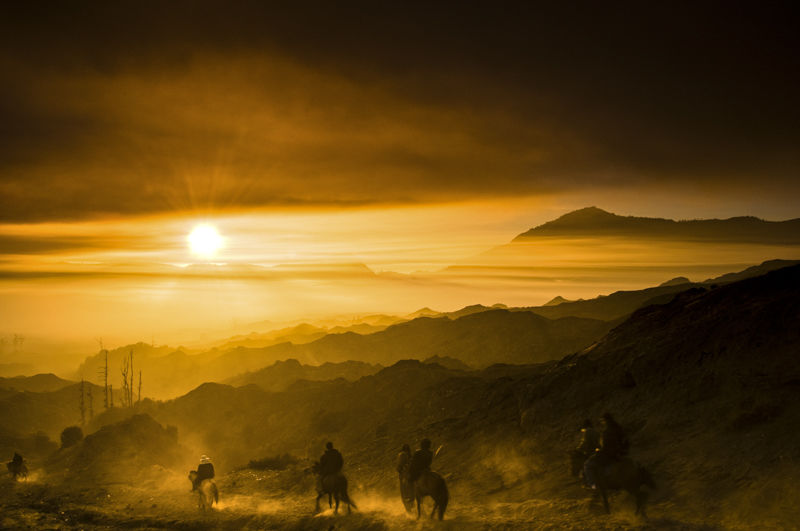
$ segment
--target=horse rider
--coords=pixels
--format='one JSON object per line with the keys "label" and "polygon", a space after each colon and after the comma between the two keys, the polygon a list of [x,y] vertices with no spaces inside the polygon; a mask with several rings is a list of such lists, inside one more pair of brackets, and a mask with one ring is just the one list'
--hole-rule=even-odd
{"label": "horse rider", "polygon": [[591,420],[587,419],[580,425],[581,440],[579,444],[575,449],[573,453],[577,463],[583,464],[592,456],[600,445],[600,437],[598,433],[594,428]]}
{"label": "horse rider", "polygon": [[629,441],[623,429],[616,421],[610,413],[604,413],[601,420],[602,430],[601,442],[598,451],[586,461],[584,468],[585,479],[587,484],[594,488],[596,487],[597,477],[600,468],[620,460],[627,455],[629,448]]}
{"label": "horse rider", "polygon": [[326,451],[320,458],[320,476],[336,475],[340,473],[343,467],[343,463],[344,463],[342,454],[336,449],[334,447],[332,442],[326,442]]}
{"label": "horse rider", "polygon": [[197,470],[197,474],[193,482],[193,490],[196,490],[203,480],[208,479],[213,479],[215,476],[215,472],[214,467],[209,457],[205,455],[202,455]]}
{"label": "horse rider", "polygon": [[22,456],[18,452],[14,452],[14,457],[13,455],[12,461],[7,464],[7,467],[9,470],[15,477],[21,473],[23,469],[24,465],[24,460]]}
{"label": "horse rider", "polygon": [[410,463],[411,457],[411,453],[410,448],[408,444],[403,444],[400,453],[397,455],[396,466],[397,471],[401,478],[402,479],[406,474]]}
{"label": "horse rider", "polygon": [[409,493],[410,482],[408,473],[411,459],[411,452],[409,444],[403,444],[401,451],[397,456],[396,467],[399,477],[401,495],[404,500],[411,500],[412,498],[410,491]]}
{"label": "horse rider", "polygon": [[319,460],[319,473],[317,481],[318,491],[322,492],[322,482],[324,477],[329,476],[334,476],[340,474],[343,467],[344,462],[342,454],[336,449],[334,447],[333,443],[329,441],[326,444],[326,450]]}
{"label": "horse rider", "polygon": [[24,460],[24,459],[18,452],[14,452],[14,455],[11,462],[15,467],[19,467],[23,464]]}
{"label": "horse rider", "polygon": [[433,458],[433,453],[430,449],[431,445],[431,441],[425,437],[420,444],[420,449],[416,451],[411,458],[409,465],[409,480],[413,483],[421,476],[424,471],[430,471]]}

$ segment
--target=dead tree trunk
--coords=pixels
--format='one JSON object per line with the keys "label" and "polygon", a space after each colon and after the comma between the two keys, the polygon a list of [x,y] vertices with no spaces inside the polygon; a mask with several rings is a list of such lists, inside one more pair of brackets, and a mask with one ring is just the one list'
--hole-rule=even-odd
{"label": "dead tree trunk", "polygon": [[85,424],[85,410],[84,395],[85,383],[82,377],[80,388],[80,404],[81,424],[82,428]]}

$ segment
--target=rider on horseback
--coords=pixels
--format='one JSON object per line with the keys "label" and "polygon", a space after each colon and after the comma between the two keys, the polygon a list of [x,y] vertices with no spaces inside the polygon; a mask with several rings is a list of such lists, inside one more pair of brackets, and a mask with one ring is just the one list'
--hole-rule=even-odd
{"label": "rider on horseback", "polygon": [[320,458],[320,475],[323,476],[339,474],[343,467],[343,455],[336,449],[335,449],[332,442],[326,442],[326,451]]}
{"label": "rider on horseback", "polygon": [[340,474],[343,467],[343,455],[336,449],[335,449],[332,442],[326,442],[326,452],[319,458],[318,479],[318,490],[322,490],[322,480],[327,476],[334,476]]}
{"label": "rider on horseback", "polygon": [[9,471],[15,479],[19,476],[23,476],[27,475],[27,469],[24,464],[24,459],[19,453],[15,452],[13,457],[11,461],[7,463],[7,467]]}
{"label": "rider on horseback", "polygon": [[411,458],[411,453],[410,448],[408,444],[403,444],[400,452],[397,457],[397,463],[396,468],[401,477],[405,475],[407,471]]}
{"label": "rider on horseback", "polygon": [[193,481],[193,490],[196,490],[203,480],[208,479],[213,479],[215,476],[215,472],[214,467],[209,457],[205,455],[202,455],[195,479]]}
{"label": "rider on horseback", "polygon": [[572,467],[573,475],[578,477],[583,470],[583,466],[587,460],[592,456],[600,445],[600,436],[594,428],[591,420],[587,419],[582,423],[580,428],[581,436],[581,440],[579,444],[571,453]]}
{"label": "rider on horseback", "polygon": [[430,449],[431,445],[431,441],[427,438],[422,440],[420,444],[421,448],[414,453],[409,464],[409,478],[412,483],[417,480],[424,471],[430,471],[433,458],[433,454]]}
{"label": "rider on horseback", "polygon": [[584,466],[585,479],[587,484],[595,488],[599,469],[619,460],[627,454],[629,449],[629,442],[622,427],[617,423],[610,413],[604,413],[601,420],[603,429],[600,446],[597,452],[588,459]]}
{"label": "rider on horseback", "polygon": [[408,474],[411,458],[411,451],[408,444],[403,444],[401,451],[397,457],[396,469],[398,473],[400,486],[401,497],[408,508],[413,500],[413,490]]}
{"label": "rider on horseback", "polygon": [[580,430],[582,435],[581,441],[576,450],[578,452],[588,458],[595,453],[595,451],[600,445],[600,436],[594,428],[591,420],[587,419],[583,423]]}
{"label": "rider on horseback", "polygon": [[22,465],[24,461],[23,457],[17,452],[14,452],[14,455],[11,462],[15,467],[18,467]]}

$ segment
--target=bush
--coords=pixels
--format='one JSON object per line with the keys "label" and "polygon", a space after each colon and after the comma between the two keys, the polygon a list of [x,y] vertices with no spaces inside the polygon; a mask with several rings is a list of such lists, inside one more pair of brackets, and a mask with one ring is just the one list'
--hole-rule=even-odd
{"label": "bush", "polygon": [[76,426],[71,426],[64,429],[61,434],[61,442],[62,448],[67,448],[76,444],[80,442],[83,438],[83,433],[80,427]]}

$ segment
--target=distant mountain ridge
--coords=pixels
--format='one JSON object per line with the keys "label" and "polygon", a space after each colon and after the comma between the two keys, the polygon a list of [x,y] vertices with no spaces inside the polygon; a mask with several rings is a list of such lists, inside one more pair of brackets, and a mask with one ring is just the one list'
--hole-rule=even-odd
{"label": "distant mountain ridge", "polygon": [[[235,382],[238,386],[252,382],[271,390],[280,390],[298,380],[322,380],[340,377],[350,378],[370,372],[369,364],[389,365],[400,359],[452,358],[473,367],[480,368],[496,363],[536,363],[559,358],[588,346],[637,309],[647,305],[667,303],[677,294],[693,287],[727,283],[755,276],[800,262],[796,261],[775,260],[698,283],[668,285],[630,291],[620,291],[588,300],[564,301],[548,306],[506,308],[502,305],[472,305],[453,312],[438,313],[426,308],[415,313],[434,314],[406,321],[402,318],[393,325],[377,332],[357,333],[351,330],[344,333],[332,333],[332,328],[318,337],[320,329],[302,324],[299,330],[312,334],[289,339],[282,330],[276,332],[285,342],[252,347],[233,341],[229,345],[200,352],[139,343],[108,351],[109,370],[118,371],[123,359],[133,350],[135,370],[143,370],[143,397],[162,398],[178,396],[204,382]],[[86,359],[76,374],[96,375],[103,365],[105,356],[96,354]],[[336,365],[318,368],[328,362],[335,364],[352,360],[364,364],[350,374],[340,373]],[[301,367],[274,363],[291,359]],[[281,373],[287,381],[281,384]]]}
{"label": "distant mountain ridge", "polygon": [[730,273],[700,282],[688,282],[684,283],[675,279],[663,283],[659,286],[640,290],[620,291],[590,299],[575,301],[562,301],[555,305],[545,305],[536,307],[520,308],[551,319],[570,316],[607,320],[619,319],[629,315],[639,308],[653,304],[663,304],[668,302],[677,294],[693,287],[705,287],[736,282],[742,280],[763,275],[772,271],[800,264],[798,260],[770,260],[735,273]]}
{"label": "distant mountain ridge", "polygon": [[273,364],[257,371],[245,373],[229,379],[225,383],[236,386],[255,384],[267,391],[277,392],[285,390],[299,380],[318,381],[334,380],[341,378],[348,380],[357,380],[364,376],[373,374],[384,368],[380,365],[375,365],[359,361],[347,361],[339,363],[324,363],[318,366],[301,364],[297,359],[288,359],[284,361],[278,361]]}
{"label": "distant mountain ridge", "polygon": [[616,236],[650,238],[672,238],[680,240],[783,244],[800,244],[800,218],[783,221],[767,221],[751,216],[734,217],[727,219],[704,219],[675,221],[670,219],[627,216],[622,216],[594,207],[587,207],[567,214],[522,233],[513,239],[511,243],[523,243],[542,237],[560,236],[565,237],[573,236],[578,237]]}
{"label": "distant mountain ridge", "polygon": [[39,374],[27,377],[25,376],[20,376],[8,378],[4,378],[0,377],[0,389],[7,389],[17,391],[46,392],[60,390],[77,382],[62,379],[51,373],[47,374]]}

